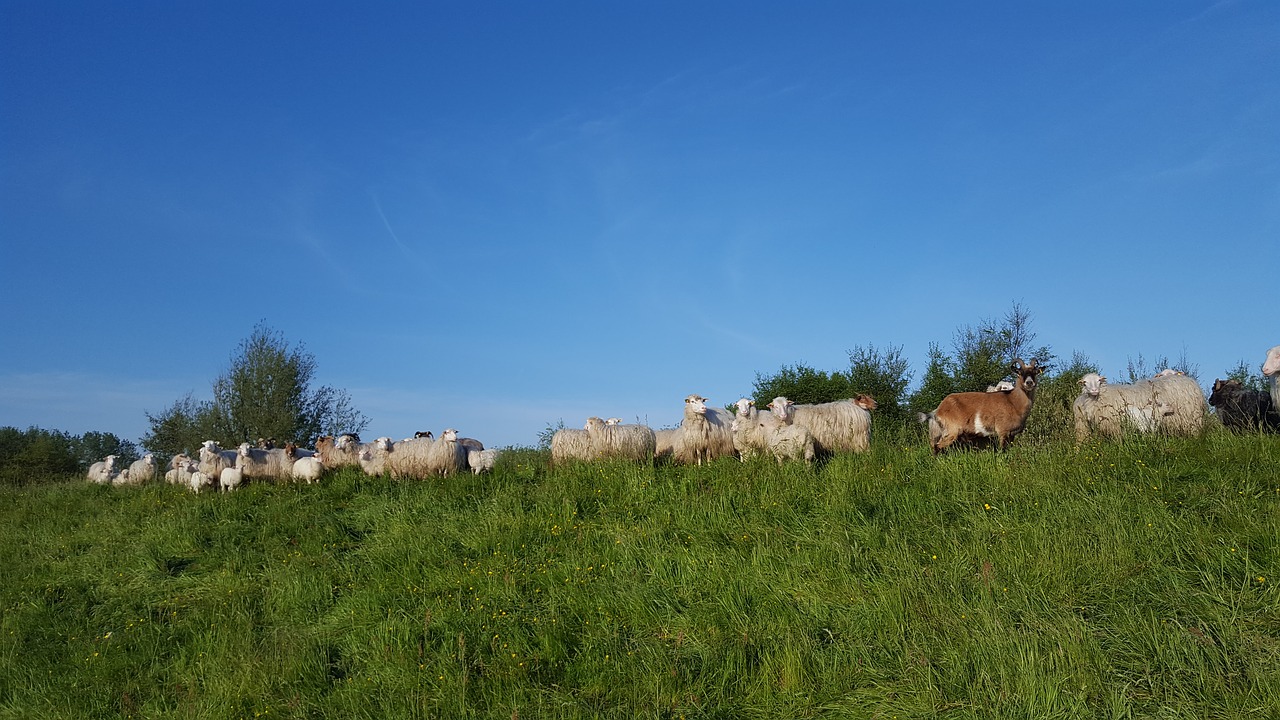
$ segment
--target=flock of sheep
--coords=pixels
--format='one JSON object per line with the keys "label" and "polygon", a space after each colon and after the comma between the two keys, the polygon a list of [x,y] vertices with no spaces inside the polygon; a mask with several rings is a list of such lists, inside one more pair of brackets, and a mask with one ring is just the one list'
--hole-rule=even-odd
{"label": "flock of sheep", "polygon": [[[608,459],[701,465],[721,457],[773,457],[779,463],[789,460],[811,462],[820,455],[868,450],[875,399],[865,395],[829,403],[803,405],[778,396],[763,410],[747,397],[737,401],[734,413],[707,405],[707,399],[693,393],[685,398],[683,419],[677,428],[655,431],[642,424],[623,424],[619,418],[589,418],[582,429],[559,429],[551,439],[551,463]],[[460,438],[452,427],[435,439],[429,431],[396,442],[386,436],[365,444],[354,434],[320,437],[311,451],[289,444],[276,449],[267,440],[224,451],[215,441],[205,441],[196,458],[181,454],[174,457],[164,479],[199,492],[208,489],[235,490],[247,479],[316,483],[325,470],[351,466],[373,475],[388,474],[395,478],[425,478],[491,470],[500,452],[470,438]],[[1269,349],[1262,370],[1270,385],[1269,393],[1250,390],[1234,380],[1217,380],[1207,401],[1196,380],[1170,370],[1130,384],[1109,384],[1101,374],[1089,373],[1080,380],[1081,392],[1073,404],[1074,428],[1078,442],[1095,434],[1116,439],[1127,432],[1193,435],[1202,432],[1209,404],[1227,428],[1280,431],[1280,345]],[[1034,402],[1037,379],[1044,368],[1018,360],[1013,363],[1014,380],[979,392],[951,393],[932,412],[919,414],[935,454],[952,446],[993,444],[1001,450],[1022,432]],[[119,485],[140,484],[157,478],[155,459],[149,454],[117,471],[114,454],[90,466],[88,480]]]}

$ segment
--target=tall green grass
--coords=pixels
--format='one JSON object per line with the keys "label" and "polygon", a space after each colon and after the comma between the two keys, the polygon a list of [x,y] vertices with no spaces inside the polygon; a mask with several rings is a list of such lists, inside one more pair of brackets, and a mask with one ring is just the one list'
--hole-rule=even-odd
{"label": "tall green grass", "polygon": [[701,469],[599,464],[548,470],[544,454],[508,452],[493,475],[411,483],[339,472],[319,486],[251,485],[232,495],[194,495],[172,487],[112,488],[78,482],[0,491],[0,717],[349,718],[521,717],[1254,718],[1280,714],[1280,572],[1280,438],[1213,433],[1194,440],[1141,439],[1121,444],[1018,446],[1003,454],[976,452],[934,457],[921,445],[876,444],[871,453],[837,457],[820,468],[722,461]]}

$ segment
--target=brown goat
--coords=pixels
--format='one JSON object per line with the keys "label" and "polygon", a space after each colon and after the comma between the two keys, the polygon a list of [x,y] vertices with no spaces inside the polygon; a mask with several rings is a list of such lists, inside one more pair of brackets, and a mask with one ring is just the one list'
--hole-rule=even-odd
{"label": "brown goat", "polygon": [[945,397],[933,413],[920,413],[919,419],[928,426],[931,446],[935,455],[959,441],[967,443],[991,438],[995,440],[997,450],[1002,450],[1023,430],[1033,404],[1038,375],[1043,371],[1034,358],[1028,366],[1020,359],[1016,359],[1013,366],[1016,376],[1014,389],[1002,392],[974,392],[954,393]]}

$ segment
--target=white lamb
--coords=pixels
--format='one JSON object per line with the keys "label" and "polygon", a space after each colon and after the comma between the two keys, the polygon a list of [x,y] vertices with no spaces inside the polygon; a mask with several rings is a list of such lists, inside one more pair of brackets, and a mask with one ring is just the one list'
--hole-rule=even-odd
{"label": "white lamb", "polygon": [[467,452],[467,458],[468,464],[474,474],[478,475],[483,472],[489,472],[493,470],[500,452],[498,449],[488,449],[477,451],[473,450]]}
{"label": "white lamb", "polygon": [[736,453],[734,445],[732,428],[733,416],[726,411],[706,406],[707,399],[696,394],[685,397],[684,415],[673,453],[675,460],[683,464],[702,464],[720,457],[732,456]]}
{"label": "white lamb", "polygon": [[849,452],[865,452],[870,448],[871,425],[870,411],[876,409],[877,403],[869,395],[859,395],[852,399],[818,404],[794,404],[791,422],[808,428],[812,433],[818,453]]}
{"label": "white lamb", "polygon": [[651,464],[656,448],[656,438],[653,430],[644,425],[607,424],[605,420],[597,417],[590,417],[584,427],[588,434],[592,459],[616,458]]}
{"label": "white lamb", "polygon": [[237,459],[236,466],[222,469],[219,476],[219,483],[220,487],[223,492],[229,492],[238,488],[244,481],[246,476],[245,471],[245,463],[247,459],[244,455],[240,455]]}
{"label": "white lamb", "polygon": [[198,469],[198,463],[193,463],[194,468],[189,477],[189,485],[192,491],[198,494],[203,490],[209,488],[213,488],[218,481],[214,478],[206,474]]}
{"label": "white lamb", "polygon": [[87,477],[89,481],[101,484],[110,484],[114,471],[114,466],[117,456],[115,455],[108,455],[104,460],[93,463],[88,470]]}
{"label": "white lamb", "polygon": [[318,482],[324,470],[323,462],[317,457],[313,456],[304,456],[295,460],[292,465],[290,472],[291,477],[295,480],[303,481],[308,485],[314,482]]}
{"label": "white lamb", "polygon": [[1262,369],[1262,374],[1269,380],[1269,389],[1272,401],[1272,407],[1280,412],[1280,344],[1268,350]]}

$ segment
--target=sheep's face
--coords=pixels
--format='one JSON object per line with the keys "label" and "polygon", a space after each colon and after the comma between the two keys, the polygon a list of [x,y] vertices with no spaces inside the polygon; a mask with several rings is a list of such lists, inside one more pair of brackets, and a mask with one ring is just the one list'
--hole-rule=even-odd
{"label": "sheep's face", "polygon": [[106,468],[110,469],[114,467],[115,462],[118,456],[114,455],[108,455],[104,460]]}
{"label": "sheep's face", "polygon": [[375,446],[384,451],[390,451],[393,446],[393,440],[389,437],[384,436],[376,439],[375,442]]}
{"label": "sheep's face", "polygon": [[864,409],[869,411],[877,409],[878,403],[871,396],[863,394],[856,397],[854,399],[855,404]]}
{"label": "sheep's face", "polygon": [[748,416],[755,405],[753,400],[746,398],[742,398],[735,403],[737,410],[737,416]]}
{"label": "sheep's face", "polygon": [[444,442],[457,442],[457,429],[449,428],[442,431],[440,440]]}
{"label": "sheep's face", "polygon": [[769,403],[768,407],[771,412],[780,419],[787,420],[791,415],[794,410],[794,403],[783,396],[779,396]]}
{"label": "sheep's face", "polygon": [[1280,373],[1280,344],[1269,349],[1262,370],[1263,376],[1272,377]]}
{"label": "sheep's face", "polygon": [[1106,383],[1106,378],[1096,373],[1088,373],[1079,381],[1082,386],[1083,392],[1089,396],[1095,398],[1099,396],[1102,388]]}
{"label": "sheep's face", "polygon": [[614,426],[619,425],[623,422],[621,418],[613,417],[605,420],[605,426]]}
{"label": "sheep's face", "polygon": [[250,443],[246,442],[240,445],[238,449],[238,454],[242,457],[248,458],[251,457],[251,447]]}
{"label": "sheep's face", "polygon": [[219,451],[218,445],[215,441],[209,440],[202,443],[202,449],[210,452],[215,453]]}
{"label": "sheep's face", "polygon": [[707,410],[706,405],[706,399],[695,394],[688,396],[685,400],[686,406],[686,410],[701,415],[705,415]]}
{"label": "sheep's face", "polygon": [[599,430],[605,426],[605,421],[598,417],[589,417],[584,426],[584,430]]}

